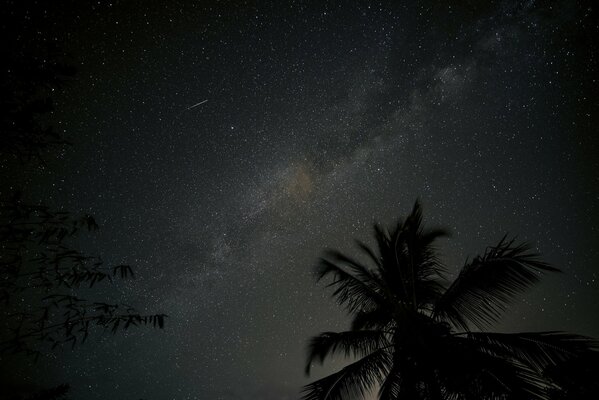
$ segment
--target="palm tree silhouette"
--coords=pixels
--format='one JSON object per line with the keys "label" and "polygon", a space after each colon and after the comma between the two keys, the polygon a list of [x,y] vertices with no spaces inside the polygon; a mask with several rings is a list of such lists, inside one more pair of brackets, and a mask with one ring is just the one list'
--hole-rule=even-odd
{"label": "palm tree silhouette", "polygon": [[438,258],[434,244],[435,240],[448,234],[443,229],[424,230],[421,206],[417,200],[410,215],[389,231],[377,224],[374,228],[378,252],[358,241],[358,245],[373,264],[373,268],[336,251],[329,251],[317,267],[317,279],[333,278],[328,285],[334,289],[333,296],[352,316],[351,330],[343,332],[326,332],[310,339],[306,374],[316,360],[321,363],[329,356],[338,353],[356,360],[339,371],[305,386],[303,390],[305,400],[329,400],[361,398],[378,387],[380,399],[432,399],[548,399],[551,383],[544,378],[544,371],[557,363],[583,356],[596,349],[596,342],[587,337],[560,332],[492,333],[482,331],[497,321],[517,295],[539,281],[541,273],[559,270],[538,259],[539,255],[531,251],[528,245],[503,238],[499,243],[465,264],[457,278],[447,288],[442,284],[445,268]]}

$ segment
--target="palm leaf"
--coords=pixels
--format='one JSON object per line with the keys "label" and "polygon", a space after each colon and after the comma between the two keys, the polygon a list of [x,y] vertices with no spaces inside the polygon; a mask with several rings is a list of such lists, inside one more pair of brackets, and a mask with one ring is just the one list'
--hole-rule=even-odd
{"label": "palm leaf", "polygon": [[302,391],[303,395],[302,400],[345,400],[360,399],[376,385],[381,383],[389,368],[390,362],[390,355],[386,350],[380,349],[361,359],[345,367],[339,371],[305,386]]}
{"label": "palm leaf", "polygon": [[536,332],[514,333],[497,333],[469,332],[466,337],[480,346],[481,350],[503,357],[515,359],[541,372],[550,366],[554,366],[561,362],[581,357],[590,351],[599,349],[599,342],[584,336],[562,332]]}
{"label": "palm leaf", "polygon": [[380,388],[379,393],[379,400],[394,400],[398,398],[400,393],[401,383],[401,374],[399,369],[397,365],[393,365],[384,380]]}
{"label": "palm leaf", "polygon": [[[375,234],[377,239],[380,255],[378,265],[378,274],[382,281],[381,286],[385,286],[396,301],[412,308],[417,308],[421,305],[428,304],[438,296],[439,290],[430,290],[436,285],[428,286],[427,281],[434,280],[444,272],[445,268],[436,256],[436,250],[433,244],[435,240],[448,234],[446,230],[440,229],[425,230],[422,221],[422,208],[419,202],[417,201],[410,215],[404,220],[400,219],[395,228],[390,232],[375,224]],[[420,289],[424,289],[422,293],[418,293]]]}
{"label": "palm leaf", "polygon": [[355,312],[353,318],[351,325],[351,330],[373,329],[375,328],[382,329],[389,326],[393,320],[393,314],[388,308],[379,307],[372,310]]}
{"label": "palm leaf", "polygon": [[345,265],[350,269],[352,274],[364,282],[374,287],[378,286],[382,283],[379,276],[375,274],[375,272],[371,270],[366,266],[350,257],[345,255],[338,251],[334,250],[329,250],[325,252],[325,258],[332,259],[335,264],[340,265]]}
{"label": "palm leaf", "polygon": [[356,241],[356,245],[373,261],[374,265],[378,268],[380,268],[382,261],[381,257],[374,252],[370,247],[361,241],[357,240]]}
{"label": "palm leaf", "polygon": [[428,279],[441,276],[446,270],[445,266],[438,260],[436,253],[436,249],[433,244],[436,239],[449,236],[448,230],[440,229],[435,229],[423,232],[419,231],[412,234],[408,241],[408,247],[410,254],[414,259],[414,264],[417,268],[416,273],[416,279]]}
{"label": "palm leaf", "polygon": [[322,364],[325,358],[330,354],[341,352],[347,357],[363,357],[383,347],[389,346],[389,343],[384,333],[379,330],[359,330],[357,331],[335,332],[325,332],[312,338],[308,347],[308,356],[307,363],[305,371],[308,375],[312,364],[315,359]]}
{"label": "palm leaf", "polygon": [[471,263],[465,265],[457,278],[435,304],[434,315],[437,318],[447,319],[457,326],[469,331],[469,322],[481,329],[497,321],[514,297],[539,281],[540,273],[546,271],[560,271],[540,260],[538,254],[530,251],[526,243],[514,244],[514,240],[508,240],[504,237],[496,247],[489,248],[483,256],[476,257]]}
{"label": "palm leaf", "polygon": [[459,336],[452,336],[434,344],[436,351],[439,355],[435,361],[434,366],[439,373],[439,377],[446,392],[456,398],[463,398],[506,399],[536,399],[546,399],[546,383],[538,371],[516,359],[511,358],[488,351],[478,344],[467,338]]}
{"label": "palm leaf", "polygon": [[316,268],[317,280],[320,280],[327,276],[332,276],[334,280],[326,286],[335,288],[333,295],[337,300],[339,304],[346,306],[349,312],[355,312],[367,308],[374,308],[384,300],[377,292],[377,289],[374,283],[357,276],[345,270],[339,265],[323,258]]}

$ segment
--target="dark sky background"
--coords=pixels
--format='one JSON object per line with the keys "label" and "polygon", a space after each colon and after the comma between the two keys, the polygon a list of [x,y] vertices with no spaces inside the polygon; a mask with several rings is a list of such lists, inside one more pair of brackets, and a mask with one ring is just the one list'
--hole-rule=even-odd
{"label": "dark sky background", "polygon": [[[12,380],[45,386],[69,382],[77,399],[295,399],[309,378],[303,376],[305,346],[311,334],[345,328],[348,322],[322,285],[315,284],[310,272],[325,247],[351,252],[354,237],[370,242],[372,221],[390,224],[410,210],[416,198],[423,200],[427,224],[448,227],[453,235],[441,243],[441,252],[452,272],[507,233],[532,242],[548,262],[563,269],[516,302],[496,329],[501,331],[564,330],[599,337],[599,177],[597,15],[590,2],[456,2],[452,7],[443,2],[288,2],[129,1],[65,2],[9,5],[2,18],[11,18],[41,46],[52,42],[78,70],[76,76],[56,96],[52,122],[74,145],[27,180],[29,192],[55,206],[95,216],[102,229],[80,238],[82,248],[112,263],[130,263],[136,270],[137,280],[96,289],[93,296],[129,303],[143,311],[169,314],[165,330],[140,329],[114,336],[97,332],[85,346],[46,356],[38,363],[11,360]],[[332,370],[334,366],[317,369],[313,378]]]}

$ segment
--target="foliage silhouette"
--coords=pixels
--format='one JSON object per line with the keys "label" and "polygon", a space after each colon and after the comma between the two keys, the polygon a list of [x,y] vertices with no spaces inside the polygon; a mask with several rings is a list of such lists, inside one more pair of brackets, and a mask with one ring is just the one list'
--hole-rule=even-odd
{"label": "foliage silhouette", "polygon": [[[3,18],[2,31],[8,56],[0,60],[4,72],[0,78],[0,179],[12,182],[11,187],[1,188],[0,197],[0,355],[11,353],[25,353],[37,357],[43,351],[65,344],[74,346],[85,341],[94,326],[114,332],[134,326],[145,325],[164,328],[165,314],[143,315],[128,305],[114,303],[105,299],[92,301],[79,297],[77,289],[95,288],[100,282],[104,284],[133,277],[133,269],[127,265],[107,266],[100,257],[84,254],[72,246],[73,239],[84,231],[94,231],[99,227],[91,215],[75,216],[68,211],[52,209],[36,199],[26,182],[19,181],[26,167],[34,165],[33,171],[44,170],[47,157],[58,156],[63,147],[71,144],[49,124],[54,107],[52,97],[75,74],[75,69],[63,61],[64,57],[55,45],[39,38],[40,26],[32,30],[17,26],[23,18]],[[24,12],[30,18],[30,10],[26,5],[22,11],[18,5],[13,5],[17,13]]]}
{"label": "foliage silhouette", "polygon": [[[45,206],[34,206],[24,202],[16,195],[9,204],[0,204],[0,244],[3,250],[0,256],[0,301],[5,308],[3,313],[5,318],[0,344],[0,353],[23,352],[39,356],[38,344],[48,344],[53,348],[66,343],[72,346],[84,342],[93,326],[99,326],[115,332],[121,327],[127,330],[130,326],[145,325],[163,327],[165,314],[142,315],[128,305],[89,301],[72,294],[73,290],[81,286],[93,287],[102,281],[106,282],[133,277],[133,269],[127,265],[118,265],[110,268],[98,257],[85,255],[68,245],[67,239],[76,235],[82,230],[94,230],[98,227],[93,217],[86,215],[77,219],[67,212],[52,210]],[[16,306],[11,303],[12,298],[22,299]],[[23,303],[28,304],[24,310]],[[31,299],[35,305],[31,306]]]}
{"label": "foliage silhouette", "polygon": [[377,387],[380,400],[403,399],[548,399],[551,393],[560,392],[559,382],[548,379],[545,372],[556,365],[596,353],[597,343],[590,338],[561,332],[489,333],[483,331],[498,320],[515,297],[539,281],[541,273],[559,271],[544,262],[526,245],[506,238],[465,264],[457,278],[447,288],[443,284],[446,269],[436,255],[435,240],[448,234],[443,230],[427,230],[423,228],[421,204],[416,202],[411,213],[390,231],[376,224],[374,232],[378,249],[374,250],[359,241],[358,246],[370,260],[371,267],[336,251],[328,251],[316,269],[317,281],[329,278],[334,297],[352,317],[351,330],[344,332],[325,332],[311,339],[308,348],[306,375],[315,361],[321,363],[332,354],[341,354],[356,360],[339,371],[305,386],[303,392],[305,400],[333,400],[362,398]]}
{"label": "foliage silhouette", "polygon": [[591,400],[596,399],[599,388],[599,382],[596,377],[599,377],[599,353],[594,352],[577,358],[565,360],[549,367],[545,372],[545,377],[553,384],[550,390],[551,400]]}

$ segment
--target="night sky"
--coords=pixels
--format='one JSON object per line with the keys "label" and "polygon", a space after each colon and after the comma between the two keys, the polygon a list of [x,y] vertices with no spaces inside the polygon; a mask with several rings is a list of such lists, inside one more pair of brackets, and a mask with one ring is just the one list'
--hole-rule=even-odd
{"label": "night sky", "polygon": [[303,375],[306,341],[317,332],[346,329],[348,320],[324,286],[314,283],[312,269],[325,248],[336,248],[354,254],[354,237],[371,243],[373,221],[389,224],[409,212],[416,198],[422,199],[427,225],[447,227],[453,235],[441,242],[441,252],[452,273],[507,233],[532,242],[548,262],[562,269],[519,300],[496,328],[501,331],[564,330],[599,337],[599,242],[598,19],[590,1],[488,3],[462,1],[451,7],[442,2],[338,2],[71,1],[7,5],[2,18],[10,18],[41,47],[51,43],[78,72],[54,97],[53,126],[74,144],[39,169],[22,175],[29,194],[55,207],[95,215],[101,230],[78,237],[79,247],[112,263],[129,263],[136,269],[136,280],[96,287],[89,296],[132,304],[144,312],[169,314],[165,330],[142,328],[118,334],[96,332],[84,346],[47,355],[38,362],[11,360],[10,381],[48,386],[69,382],[73,399],[296,399],[302,385],[341,364],[327,364],[308,379]]}

